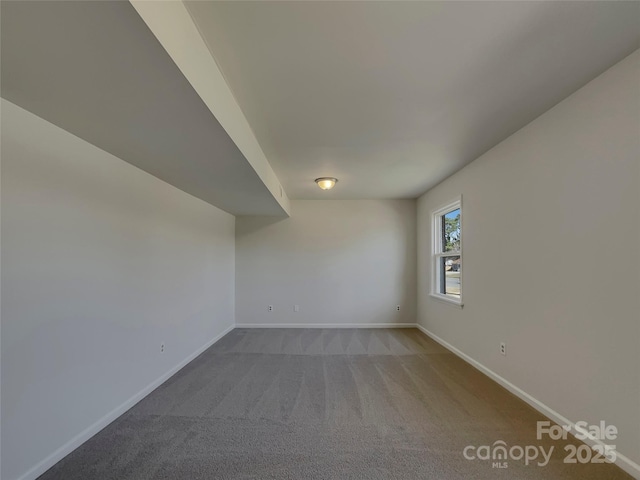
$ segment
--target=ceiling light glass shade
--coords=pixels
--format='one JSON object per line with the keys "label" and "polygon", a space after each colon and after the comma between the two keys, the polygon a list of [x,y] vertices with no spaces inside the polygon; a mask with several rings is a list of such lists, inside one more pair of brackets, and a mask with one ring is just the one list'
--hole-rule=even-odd
{"label": "ceiling light glass shade", "polygon": [[320,188],[324,190],[329,190],[333,188],[338,180],[336,178],[330,177],[320,177],[322,178],[317,178],[315,181]]}

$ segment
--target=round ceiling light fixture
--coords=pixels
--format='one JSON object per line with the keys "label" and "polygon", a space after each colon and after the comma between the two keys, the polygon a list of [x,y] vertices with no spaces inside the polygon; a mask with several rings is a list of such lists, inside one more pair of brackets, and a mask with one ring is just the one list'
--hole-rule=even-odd
{"label": "round ceiling light fixture", "polygon": [[322,177],[315,179],[315,182],[321,189],[325,190],[329,190],[333,188],[338,181],[338,179],[331,177]]}

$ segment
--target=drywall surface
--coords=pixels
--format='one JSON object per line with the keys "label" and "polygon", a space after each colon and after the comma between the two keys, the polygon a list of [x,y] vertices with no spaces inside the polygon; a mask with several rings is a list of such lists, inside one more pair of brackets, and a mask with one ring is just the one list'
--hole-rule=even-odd
{"label": "drywall surface", "polygon": [[[281,325],[354,325],[415,323],[416,245],[415,200],[292,200],[291,218],[238,217],[236,227],[236,324]],[[268,311],[268,305],[273,305],[273,311]]]}
{"label": "drywall surface", "polygon": [[216,336],[234,325],[234,217],[169,185],[12,104],[2,100],[2,339],[2,479],[12,480],[37,471],[61,448],[182,362]]}
{"label": "drywall surface", "polygon": [[[640,232],[640,50],[630,56],[420,198],[418,204],[418,317],[423,327],[573,422],[585,421],[592,425],[604,421],[617,427],[620,433],[615,442],[619,451],[635,463],[640,462],[640,323],[639,319],[640,265],[638,249]],[[463,201],[463,310],[429,297],[431,287],[432,211],[462,194]],[[506,342],[507,356],[499,354],[499,342]]]}

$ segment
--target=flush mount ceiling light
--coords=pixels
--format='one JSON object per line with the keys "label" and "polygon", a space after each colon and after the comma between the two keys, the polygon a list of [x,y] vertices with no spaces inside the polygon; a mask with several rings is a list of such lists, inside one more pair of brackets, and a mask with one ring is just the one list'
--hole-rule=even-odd
{"label": "flush mount ceiling light", "polygon": [[315,179],[315,182],[321,189],[325,190],[329,190],[333,188],[337,182],[338,181],[336,178],[330,177],[323,177]]}

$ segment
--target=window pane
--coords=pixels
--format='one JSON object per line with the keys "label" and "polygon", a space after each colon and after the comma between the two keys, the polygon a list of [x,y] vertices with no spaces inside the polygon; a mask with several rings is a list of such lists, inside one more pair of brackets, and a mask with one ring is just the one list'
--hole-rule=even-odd
{"label": "window pane", "polygon": [[441,261],[440,270],[441,274],[440,289],[440,293],[448,295],[460,296],[460,287],[461,265],[460,256],[452,256],[448,257],[441,257]]}
{"label": "window pane", "polygon": [[444,252],[459,252],[460,250],[461,227],[460,216],[460,207],[442,216],[442,236],[443,234],[442,243]]}

